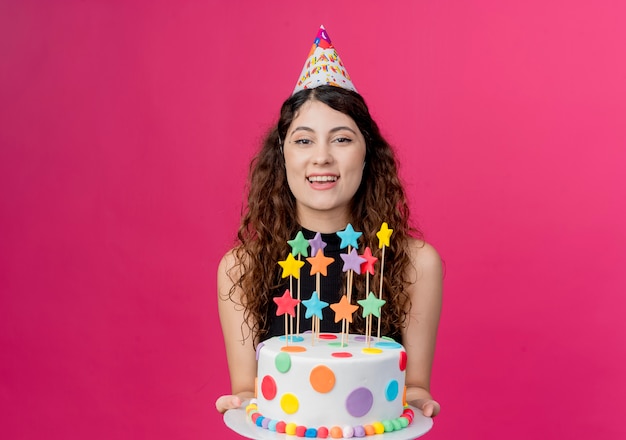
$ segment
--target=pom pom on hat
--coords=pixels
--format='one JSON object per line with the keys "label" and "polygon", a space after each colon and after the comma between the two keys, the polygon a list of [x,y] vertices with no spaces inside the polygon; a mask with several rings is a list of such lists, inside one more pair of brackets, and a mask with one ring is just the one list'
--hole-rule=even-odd
{"label": "pom pom on hat", "polygon": [[324,85],[332,85],[357,92],[350,77],[336,51],[324,26],[320,26],[320,28],[315,39],[296,85],[293,94],[301,90],[315,88]]}

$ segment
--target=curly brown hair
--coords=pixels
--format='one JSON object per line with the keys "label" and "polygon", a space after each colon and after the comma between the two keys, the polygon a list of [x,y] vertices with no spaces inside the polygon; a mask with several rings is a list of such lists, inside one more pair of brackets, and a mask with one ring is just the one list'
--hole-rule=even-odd
{"label": "curly brown hair", "polygon": [[[421,232],[409,223],[410,214],[404,190],[398,175],[398,166],[392,149],[382,136],[363,99],[358,93],[334,86],[321,86],[316,88],[301,90],[283,103],[278,123],[267,133],[260,151],[251,162],[247,187],[248,197],[238,234],[238,242],[234,250],[236,261],[234,283],[229,295],[232,301],[235,289],[240,289],[245,321],[242,325],[242,336],[246,325],[257,342],[263,340],[268,330],[268,309],[273,294],[282,284],[277,264],[284,256],[288,243],[301,228],[296,218],[296,201],[288,186],[281,142],[301,106],[308,101],[317,100],[349,116],[354,120],[364,137],[366,144],[366,158],[362,181],[352,201],[349,219],[355,230],[363,232],[362,239],[367,247],[378,249],[377,233],[384,221],[394,230],[390,246],[386,250],[383,284],[383,298],[387,301],[381,324],[382,333],[397,335],[406,318],[407,303],[411,302],[406,289],[411,262],[409,252],[409,237],[421,238]],[[364,291],[364,277],[355,277],[355,290]],[[362,331],[364,326],[362,320],[356,317],[352,328]],[[372,280],[372,286],[378,286],[380,281],[378,273]]]}

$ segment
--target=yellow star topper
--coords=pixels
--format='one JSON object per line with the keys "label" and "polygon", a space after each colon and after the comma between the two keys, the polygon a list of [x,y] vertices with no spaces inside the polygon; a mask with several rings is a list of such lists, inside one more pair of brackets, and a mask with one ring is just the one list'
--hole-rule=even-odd
{"label": "yellow star topper", "polygon": [[304,261],[299,261],[295,259],[292,253],[290,253],[286,260],[280,261],[277,263],[282,267],[283,271],[282,274],[282,278],[285,278],[289,276],[293,276],[297,279],[299,279],[300,273],[300,268],[305,264]]}
{"label": "yellow star topper", "polygon": [[389,247],[390,245],[390,238],[393,232],[393,229],[389,229],[387,223],[383,222],[380,229],[376,234],[379,240],[379,249],[385,247]]}

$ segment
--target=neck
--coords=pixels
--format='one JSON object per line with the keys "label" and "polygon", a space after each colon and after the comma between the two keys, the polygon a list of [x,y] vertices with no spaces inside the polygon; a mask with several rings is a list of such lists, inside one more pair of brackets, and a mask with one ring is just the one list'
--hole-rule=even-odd
{"label": "neck", "polygon": [[339,213],[319,212],[312,213],[310,212],[306,213],[298,212],[298,223],[303,227],[309,230],[322,233],[334,233],[344,229],[349,222],[347,213],[343,212]]}

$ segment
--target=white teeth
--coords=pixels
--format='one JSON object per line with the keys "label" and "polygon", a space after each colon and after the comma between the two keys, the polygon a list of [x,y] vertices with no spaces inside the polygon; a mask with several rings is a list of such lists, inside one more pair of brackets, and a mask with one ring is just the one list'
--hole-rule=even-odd
{"label": "white teeth", "polygon": [[333,182],[337,180],[337,176],[310,176],[312,177],[308,177],[309,182]]}

